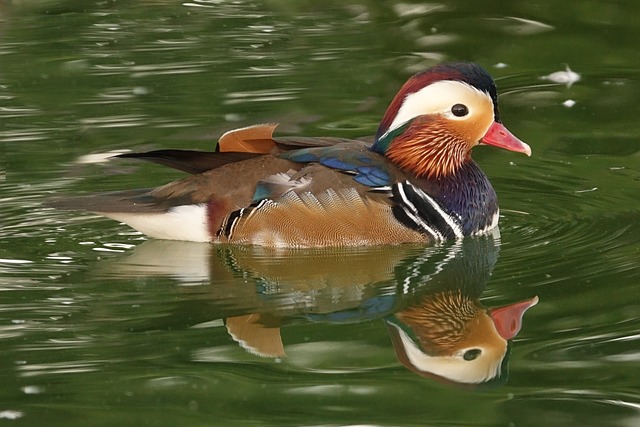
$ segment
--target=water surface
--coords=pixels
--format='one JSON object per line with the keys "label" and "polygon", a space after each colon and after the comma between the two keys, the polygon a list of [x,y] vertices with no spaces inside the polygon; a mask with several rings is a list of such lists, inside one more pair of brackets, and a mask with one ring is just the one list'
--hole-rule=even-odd
{"label": "water surface", "polygon": [[[387,426],[494,425],[631,426],[640,423],[639,369],[640,143],[636,117],[640,79],[637,45],[640,8],[634,2],[545,1],[496,4],[492,2],[381,2],[201,1],[185,2],[14,1],[0,4],[0,137],[3,149],[0,166],[0,423],[22,425],[156,425],[376,425]],[[273,253],[177,242],[151,242],[122,225],[87,214],[52,211],[41,204],[50,195],[154,186],[183,176],[154,165],[100,161],[100,154],[125,149],[182,148],[207,149],[223,131],[248,124],[278,122],[281,135],[358,137],[373,134],[388,102],[410,74],[447,59],[479,62],[496,77],[500,91],[501,117],[507,126],[534,149],[531,158],[482,146],[473,155],[495,186],[501,202],[501,237],[490,244],[472,239],[461,246],[380,248],[350,252]],[[525,314],[522,329],[511,342],[501,379],[484,387],[462,387],[415,374],[397,359],[389,329],[390,316],[431,294],[455,288],[488,309],[539,296],[540,302]],[[255,313],[280,336],[283,345],[248,343],[228,324]],[[570,85],[542,78],[568,66],[581,77]]]}

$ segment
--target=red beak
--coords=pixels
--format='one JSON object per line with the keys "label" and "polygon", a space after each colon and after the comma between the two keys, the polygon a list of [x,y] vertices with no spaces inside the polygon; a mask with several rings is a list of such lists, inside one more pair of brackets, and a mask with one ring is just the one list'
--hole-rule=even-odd
{"label": "red beak", "polygon": [[530,146],[519,139],[508,130],[503,124],[494,121],[482,139],[481,142],[485,144],[499,147],[507,150],[524,153],[529,156],[531,155],[531,150]]}
{"label": "red beak", "polygon": [[520,330],[522,325],[522,319],[526,310],[537,304],[539,300],[537,296],[533,297],[533,298],[502,307],[489,309],[488,312],[492,319],[499,335],[507,341],[515,337]]}

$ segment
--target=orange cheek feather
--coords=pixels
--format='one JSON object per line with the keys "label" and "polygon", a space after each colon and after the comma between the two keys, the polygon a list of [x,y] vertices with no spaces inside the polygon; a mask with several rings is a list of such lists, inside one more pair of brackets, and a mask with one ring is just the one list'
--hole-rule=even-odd
{"label": "orange cheek feather", "polygon": [[[436,178],[453,174],[467,158],[470,147],[463,137],[459,136],[459,127],[454,131],[449,124],[441,120],[430,123],[428,128],[417,123],[412,125],[392,142],[386,154],[389,159],[404,169],[412,172],[419,176],[425,176],[431,178]],[[464,126],[463,131],[468,131],[473,126]]]}

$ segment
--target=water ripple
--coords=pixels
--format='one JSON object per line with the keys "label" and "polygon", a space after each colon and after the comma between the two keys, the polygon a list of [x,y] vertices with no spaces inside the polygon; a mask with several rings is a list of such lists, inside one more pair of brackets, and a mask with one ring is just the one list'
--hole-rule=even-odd
{"label": "water ripple", "polygon": [[79,121],[81,125],[93,128],[114,128],[129,127],[144,126],[148,124],[149,120],[148,116],[140,114],[131,114],[127,115],[120,115],[97,117],[84,118]]}
{"label": "water ripple", "polygon": [[239,91],[226,94],[226,99],[223,104],[229,105],[253,102],[270,102],[296,99],[299,93],[303,92],[304,88],[290,88],[284,89],[281,88],[277,89],[268,89],[249,91]]}
{"label": "water ripple", "polygon": [[45,375],[74,374],[93,372],[99,371],[102,365],[113,361],[103,360],[105,361],[76,361],[60,362],[44,364],[27,364],[19,366],[18,369],[21,377],[28,378]]}

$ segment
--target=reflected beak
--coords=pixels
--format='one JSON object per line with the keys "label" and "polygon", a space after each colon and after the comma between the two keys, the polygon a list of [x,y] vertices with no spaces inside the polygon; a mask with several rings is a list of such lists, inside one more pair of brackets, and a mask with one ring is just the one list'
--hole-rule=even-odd
{"label": "reflected beak", "polygon": [[514,135],[501,123],[494,121],[484,136],[481,140],[482,143],[499,147],[507,150],[524,153],[528,156],[532,155],[530,146],[519,139]]}
{"label": "reflected beak", "polygon": [[488,312],[493,321],[499,335],[507,341],[515,337],[520,330],[522,325],[522,319],[526,310],[537,304],[539,300],[537,296],[533,297],[533,298],[502,307],[490,309]]}

